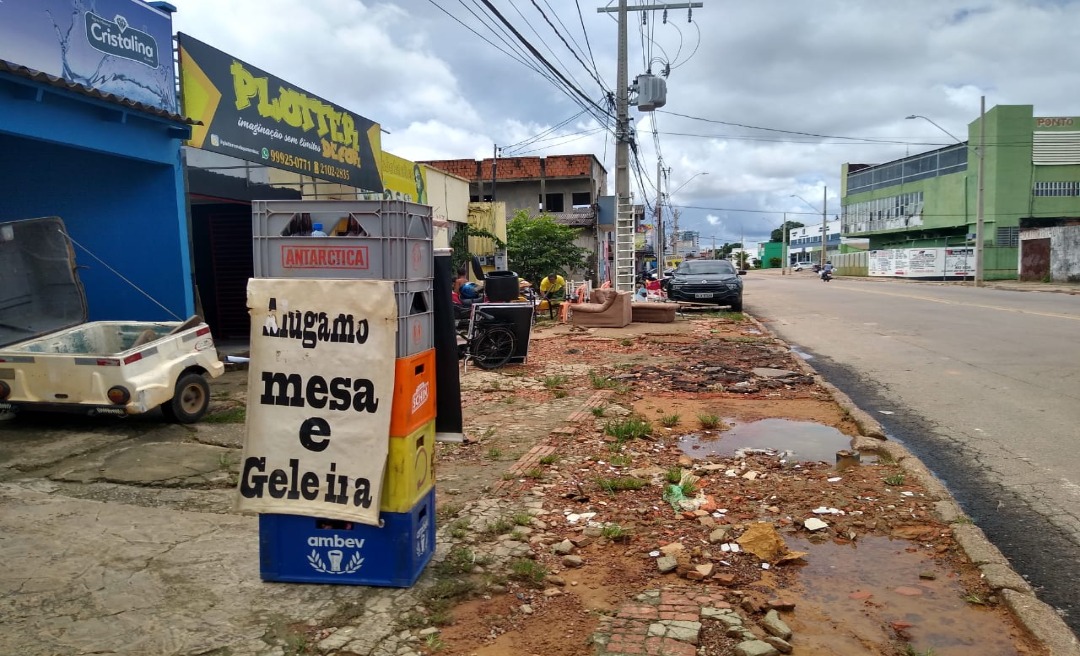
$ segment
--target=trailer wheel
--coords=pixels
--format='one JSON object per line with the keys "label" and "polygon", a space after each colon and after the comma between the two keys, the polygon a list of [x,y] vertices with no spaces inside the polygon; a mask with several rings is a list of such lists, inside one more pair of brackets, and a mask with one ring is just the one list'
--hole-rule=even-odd
{"label": "trailer wheel", "polygon": [[183,424],[189,424],[197,422],[206,412],[209,406],[210,397],[209,386],[206,380],[202,375],[195,373],[188,373],[181,376],[176,383],[174,394],[172,399],[161,406],[164,416],[171,422]]}

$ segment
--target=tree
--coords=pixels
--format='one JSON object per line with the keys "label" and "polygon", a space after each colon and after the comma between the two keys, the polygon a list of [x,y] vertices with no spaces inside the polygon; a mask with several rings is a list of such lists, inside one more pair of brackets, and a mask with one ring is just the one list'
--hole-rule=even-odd
{"label": "tree", "polygon": [[743,250],[735,254],[736,262],[738,264],[738,268],[743,269],[748,268],[748,264],[750,257],[751,257],[749,253]]}
{"label": "tree", "polygon": [[732,253],[735,249],[742,248],[742,242],[736,242],[734,243],[724,243],[722,247],[714,255],[714,259],[729,259]]}
{"label": "tree", "polygon": [[[781,242],[785,241],[784,228],[788,233],[795,228],[804,227],[803,223],[792,221],[787,221],[779,228],[772,230],[770,238],[770,242]],[[790,235],[788,240],[790,243]]]}
{"label": "tree", "polygon": [[574,245],[580,229],[558,224],[551,215],[530,216],[528,210],[519,210],[507,225],[507,251],[511,267],[524,279],[538,285],[541,279],[551,273],[566,275],[571,271],[584,268],[588,250]]}
{"label": "tree", "polygon": [[495,243],[496,249],[503,249],[506,245],[499,237],[482,228],[475,227],[468,224],[462,224],[457,227],[450,241],[450,246],[452,250],[452,270],[455,274],[463,267],[467,267],[472,259],[472,254],[469,249],[469,237],[480,237],[492,239]]}

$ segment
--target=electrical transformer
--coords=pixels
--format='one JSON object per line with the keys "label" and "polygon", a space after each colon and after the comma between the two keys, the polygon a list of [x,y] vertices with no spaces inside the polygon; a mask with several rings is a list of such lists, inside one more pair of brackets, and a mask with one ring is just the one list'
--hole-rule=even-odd
{"label": "electrical transformer", "polygon": [[666,79],[650,74],[643,74],[636,77],[632,88],[636,93],[636,103],[638,110],[643,112],[655,110],[662,107],[666,104]]}

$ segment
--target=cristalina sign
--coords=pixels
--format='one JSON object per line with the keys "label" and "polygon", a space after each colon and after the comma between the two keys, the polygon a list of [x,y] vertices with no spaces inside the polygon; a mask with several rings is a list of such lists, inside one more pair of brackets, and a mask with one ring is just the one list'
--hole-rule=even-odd
{"label": "cristalina sign", "polygon": [[251,326],[251,356],[248,381],[247,429],[239,488],[239,510],[304,515],[378,525],[382,478],[387,457],[394,375],[397,322],[393,283],[389,281],[250,279],[247,292]]}

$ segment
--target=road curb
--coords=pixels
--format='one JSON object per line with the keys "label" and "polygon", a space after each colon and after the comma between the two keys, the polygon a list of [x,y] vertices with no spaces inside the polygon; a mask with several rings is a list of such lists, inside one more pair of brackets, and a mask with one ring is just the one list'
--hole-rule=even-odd
{"label": "road curb", "polygon": [[[913,454],[898,442],[889,441],[881,424],[837,387],[828,382],[804,359],[796,354],[796,364],[808,375],[812,376],[852,418],[866,438],[854,440],[854,448],[884,451],[898,463],[932,495],[940,498],[934,507],[939,519],[949,525],[959,547],[980,572],[991,589],[1003,599],[1005,605],[1020,625],[1053,656],[1080,656],[1080,642],[1054,609],[1038,599],[1030,585],[1008,564],[1008,560],[962,510],[943,483]],[[757,329],[790,349],[788,344],[752,315],[744,314]]]}

